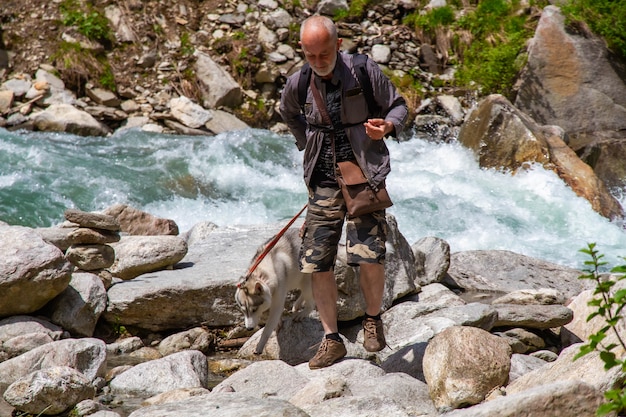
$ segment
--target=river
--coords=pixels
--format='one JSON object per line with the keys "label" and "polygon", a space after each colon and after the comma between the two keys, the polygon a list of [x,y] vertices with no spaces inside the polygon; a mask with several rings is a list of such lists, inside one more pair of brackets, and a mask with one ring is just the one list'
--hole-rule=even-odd
{"label": "river", "polygon": [[[66,207],[89,211],[100,210],[117,203],[124,203],[159,216],[174,219],[183,233],[202,220],[225,226],[286,222],[306,203],[306,192],[301,173],[301,155],[296,148],[292,137],[257,129],[230,132],[212,137],[184,136],[128,131],[109,137],[81,137],[62,133],[14,132],[0,129],[0,220],[12,225],[46,227],[61,223]],[[612,223],[592,210],[589,203],[576,195],[552,172],[537,166],[514,175],[480,168],[472,152],[457,143],[436,143],[413,133],[406,142],[387,141],[392,157],[392,172],[388,179],[388,190],[395,204],[387,211],[396,218],[400,230],[411,245],[424,236],[434,236],[447,240],[453,252],[478,249],[507,250],[581,269],[585,258],[579,250],[594,241],[611,266],[617,264],[626,253],[626,233],[621,225]],[[623,205],[626,199],[618,196]]]}

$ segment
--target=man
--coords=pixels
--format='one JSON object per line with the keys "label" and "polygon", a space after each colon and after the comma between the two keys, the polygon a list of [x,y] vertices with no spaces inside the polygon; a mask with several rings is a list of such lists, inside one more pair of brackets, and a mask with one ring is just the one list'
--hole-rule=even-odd
{"label": "man", "polygon": [[[303,235],[301,254],[301,270],[312,275],[313,294],[325,335],[316,354],[309,362],[310,369],[326,368],[346,355],[346,349],[338,332],[337,317],[337,305],[338,293],[333,270],[346,213],[346,206],[335,176],[335,162],[356,160],[371,183],[377,186],[383,184],[390,169],[389,152],[382,138],[388,135],[397,135],[403,130],[408,111],[405,102],[374,61],[368,60],[366,67],[376,102],[381,109],[381,117],[369,115],[367,101],[352,67],[352,56],[340,52],[341,41],[334,23],[326,17],[315,15],[305,20],[301,26],[300,43],[306,60],[313,71],[312,80],[323,98],[333,126],[325,124],[315,101],[311,88],[307,88],[307,96],[303,116],[298,97],[298,84],[300,71],[289,77],[282,94],[280,107],[281,115],[295,137],[298,150],[304,150],[303,166],[305,182],[309,190],[309,200]],[[384,263],[387,226],[384,209],[368,214],[346,220],[346,245],[348,265],[360,267],[360,284],[366,303],[366,315],[363,321],[365,349],[372,352],[381,351],[386,345],[380,316],[385,282]]]}

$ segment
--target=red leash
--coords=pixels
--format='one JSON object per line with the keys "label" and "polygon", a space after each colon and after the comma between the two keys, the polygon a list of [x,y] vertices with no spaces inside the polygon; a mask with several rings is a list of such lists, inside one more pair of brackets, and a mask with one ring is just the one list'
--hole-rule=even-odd
{"label": "red leash", "polygon": [[[276,244],[279,240],[289,228],[303,212],[307,207],[308,203],[303,206],[303,207],[279,232],[267,245],[264,250],[256,259],[253,265],[249,269],[244,277],[243,282],[245,282],[258,266],[264,258],[271,250]],[[239,289],[241,287],[242,281],[236,285]]]}

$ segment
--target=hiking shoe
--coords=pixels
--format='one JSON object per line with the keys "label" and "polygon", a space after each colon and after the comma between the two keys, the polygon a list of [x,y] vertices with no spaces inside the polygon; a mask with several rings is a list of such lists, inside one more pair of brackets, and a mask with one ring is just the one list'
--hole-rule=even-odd
{"label": "hiking shoe", "polygon": [[331,365],[338,360],[346,356],[347,352],[343,342],[339,342],[331,339],[324,338],[320,345],[316,354],[309,362],[309,369],[318,369],[330,366]]}
{"label": "hiking shoe", "polygon": [[384,334],[383,325],[382,320],[378,319],[378,320],[371,318],[367,318],[363,320],[362,324],[364,332],[364,338],[363,345],[366,350],[370,352],[377,352],[382,350],[386,346],[386,342]]}

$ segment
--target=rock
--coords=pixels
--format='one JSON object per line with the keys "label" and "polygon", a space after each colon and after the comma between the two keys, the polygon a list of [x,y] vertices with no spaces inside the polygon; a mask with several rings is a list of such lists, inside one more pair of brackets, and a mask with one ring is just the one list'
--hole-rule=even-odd
{"label": "rock", "polygon": [[562,141],[563,135],[560,129],[553,129],[547,130],[546,138],[551,156],[551,160],[555,165],[555,170],[561,179],[563,179],[574,191],[578,195],[588,200],[595,211],[612,220],[620,219],[624,217],[624,211],[619,201],[613,197],[603,181],[599,179],[591,168],[579,159],[575,153]]}
{"label": "rock", "polygon": [[80,227],[81,228],[71,228],[67,237],[72,245],[81,244],[104,244],[117,242],[121,239],[119,233],[105,230],[103,229],[96,229]]}
{"label": "rock", "polygon": [[3,90],[5,91],[0,91],[0,114],[3,114],[8,112],[13,104],[14,94],[12,91],[8,90]]}
{"label": "rock", "polygon": [[131,235],[141,235],[145,236],[156,235],[178,235],[179,231],[178,226],[175,221],[158,217],[146,212],[124,204],[118,204],[106,208],[103,213],[112,217],[120,224],[120,230]]}
{"label": "rock", "polygon": [[35,312],[59,294],[67,287],[71,277],[70,266],[59,249],[43,241],[39,235],[31,229],[19,226],[0,226],[0,317],[5,317]]}
{"label": "rock", "polygon": [[46,306],[46,310],[52,322],[61,326],[73,335],[90,337],[93,336],[95,328],[100,316],[105,310],[107,302],[106,290],[102,281],[98,276],[90,273],[74,273],[68,287],[57,297]]}
{"label": "rock", "polygon": [[214,410],[219,409],[220,416],[227,417],[231,417],[242,416],[246,413],[251,416],[274,415],[279,415],[285,417],[309,417],[308,414],[294,406],[285,400],[280,400],[272,398],[259,399],[236,395],[229,393],[211,393],[213,394],[194,397],[177,402],[141,408],[131,413],[128,417],[152,417],[156,415],[163,417],[207,417],[207,410]]}
{"label": "rock", "polygon": [[115,37],[118,42],[125,43],[137,42],[137,37],[132,28],[132,24],[128,20],[126,13],[121,8],[116,5],[110,5],[105,8],[105,16],[111,24],[115,32]]}
{"label": "rock", "polygon": [[[556,361],[548,363],[542,367],[521,376],[506,387],[507,396],[525,391],[529,389],[536,388],[562,381],[580,381],[590,385],[602,392],[617,387],[626,375],[618,366],[607,371],[603,369],[603,363],[600,359],[598,352],[592,352],[574,361],[574,356],[579,353],[581,344],[575,344],[563,350]],[[619,356],[623,354],[623,350],[619,349],[614,352]]]}
{"label": "rock", "polygon": [[626,85],[623,78],[616,71],[616,67],[610,63],[604,41],[591,33],[577,33],[567,30],[565,26],[565,18],[557,6],[546,6],[543,11],[534,35],[529,44],[526,68],[522,71],[519,90],[514,105],[540,123],[560,126],[568,133],[604,131],[616,131],[626,129]]}
{"label": "rock", "polygon": [[426,349],[424,357],[424,375],[429,388],[430,395],[439,410],[448,410],[452,408],[459,408],[480,403],[491,390],[506,383],[510,369],[511,350],[507,342],[483,330],[469,327],[451,327],[433,338]]}
{"label": "rock", "polygon": [[160,236],[123,236],[119,242],[111,244],[115,252],[116,257],[114,263],[107,269],[114,277],[118,277],[125,280],[129,280],[145,273],[152,272],[172,267],[184,258],[188,250],[187,245],[184,240],[176,236],[170,236],[162,235]]}
{"label": "rock", "polygon": [[442,108],[444,112],[448,115],[451,121],[455,125],[459,125],[463,122],[464,116],[464,111],[460,102],[456,97],[449,95],[438,95],[436,98],[436,102],[438,106]]}
{"label": "rock", "polygon": [[3,355],[0,355],[0,361],[18,356],[40,346],[53,342],[52,337],[46,333],[40,332],[35,333],[24,333],[9,339],[3,342],[1,347]]}
{"label": "rock", "polygon": [[214,62],[209,55],[197,51],[195,54],[197,58],[196,65],[196,73],[199,81],[205,88],[203,91],[204,106],[210,108],[225,106],[233,108],[241,104],[243,99],[240,86],[235,82],[231,75]]}
{"label": "rock", "polygon": [[208,389],[200,387],[196,387],[194,388],[182,388],[168,391],[161,394],[158,394],[145,400],[142,404],[143,407],[154,405],[166,404],[168,403],[187,400],[193,397],[204,395],[210,392]]}
{"label": "rock", "polygon": [[372,50],[371,51],[372,55],[372,59],[379,64],[388,64],[391,58],[391,49],[386,45],[377,44],[372,46]]}
{"label": "rock", "polygon": [[44,334],[54,340],[58,340],[62,338],[64,332],[62,328],[41,318],[17,315],[0,320],[0,344],[4,343],[13,338],[21,336],[25,334]]}
{"label": "rock", "polygon": [[478,291],[496,293],[506,293],[517,290],[548,288],[555,289],[568,298],[573,296],[584,290],[586,283],[578,278],[581,274],[578,270],[535,259],[508,251],[478,251],[455,252],[451,256],[450,266],[448,273],[442,283],[453,288],[461,288],[467,291]]}
{"label": "rock", "polygon": [[[211,326],[221,326],[234,324],[241,319],[241,313],[233,308],[235,286],[238,279],[247,269],[251,259],[258,247],[273,236],[280,228],[274,225],[270,226],[255,227],[248,231],[235,230],[231,228],[216,228],[207,234],[205,239],[200,240],[200,236],[205,237],[203,232],[191,239],[187,254],[180,262],[195,267],[175,270],[164,270],[151,273],[149,280],[130,280],[116,283],[108,290],[109,304],[104,316],[107,321],[120,323],[127,326],[134,325],[155,331],[193,327],[201,323]],[[220,268],[214,268],[215,259],[219,259]],[[192,228],[188,236],[196,235]],[[231,248],[238,248],[235,252]]]}
{"label": "rock", "polygon": [[115,252],[112,246],[100,244],[83,244],[79,245],[72,245],[66,252],[66,259],[76,266],[80,269],[86,271],[91,271],[98,270],[110,267],[115,262]]}
{"label": "rock", "polygon": [[169,104],[173,117],[186,126],[192,128],[198,128],[202,126],[213,117],[211,112],[194,103],[187,97],[182,96],[180,97],[171,99]]}
{"label": "rock", "polygon": [[16,357],[0,363],[0,392],[4,392],[9,385],[32,372],[58,366],[69,366],[84,374],[93,385],[105,376],[106,360],[105,342],[94,338],[84,338],[82,339],[66,339],[57,341],[40,346]]}
{"label": "rock", "polygon": [[565,298],[556,289],[543,288],[538,289],[525,289],[511,292],[498,298],[493,300],[490,304],[507,304],[530,305],[544,305],[565,304]]}
{"label": "rock", "polygon": [[418,274],[418,282],[421,286],[439,282],[443,279],[450,265],[450,248],[448,243],[442,239],[434,237],[424,237],[412,245],[411,248],[417,261],[421,264],[417,266]]}
{"label": "rock", "polygon": [[72,232],[78,228],[52,227],[47,227],[45,228],[38,228],[34,229],[36,233],[38,233],[43,240],[48,243],[57,247],[63,252],[73,244],[79,242],[75,242],[71,235]]}
{"label": "rock", "polygon": [[200,387],[205,389],[208,376],[208,370],[206,358],[200,351],[190,350],[172,354],[166,357],[142,363],[118,375],[109,383],[113,393],[128,395],[155,395],[175,389]]}
{"label": "rock", "polygon": [[61,103],[51,105],[45,110],[33,116],[32,120],[36,129],[43,131],[62,132],[71,133],[83,136],[106,136],[111,130],[107,127],[99,122],[86,112],[77,109],[70,104]]}
{"label": "rock", "polygon": [[492,417],[515,416],[544,416],[555,415],[567,417],[594,416],[599,405],[603,403],[603,397],[600,391],[581,381],[564,381],[527,390],[516,394],[503,396],[464,410],[456,410],[446,414],[446,417]]}
{"label": "rock", "polygon": [[20,411],[36,415],[42,414],[51,415],[58,414],[71,408],[82,400],[95,396],[95,390],[90,380],[77,370],[66,366],[56,366],[36,371],[17,380],[8,387],[4,394],[4,399],[10,404]]}
{"label": "rock", "polygon": [[120,224],[115,218],[109,215],[100,213],[86,212],[75,209],[67,209],[64,213],[66,220],[77,224],[82,227],[89,228],[102,229],[115,232],[120,231]]}
{"label": "rock", "polygon": [[497,312],[498,318],[494,326],[499,327],[506,327],[510,326],[540,329],[556,328],[564,325],[570,322],[573,317],[573,312],[569,308],[558,305],[531,305],[527,306],[521,305],[514,305],[498,304],[494,306]]}
{"label": "rock", "polygon": [[214,134],[218,134],[230,131],[242,130],[250,128],[247,124],[240,120],[235,116],[230,113],[220,110],[213,110],[213,116],[210,120],[205,123],[205,127],[209,130]]}
{"label": "rock", "polygon": [[262,329],[256,332],[253,336],[248,339],[238,352],[238,357],[252,360],[261,358],[264,359],[274,359],[281,360],[291,365],[296,365],[307,361],[315,354],[318,345],[324,334],[321,324],[318,319],[306,318],[301,321],[294,321],[290,318],[283,318],[280,328],[271,335],[261,355],[255,354],[254,351],[262,333]]}
{"label": "rock", "polygon": [[197,350],[208,356],[215,341],[214,337],[208,330],[198,327],[186,331],[169,336],[162,340],[158,348],[159,352],[164,356],[184,350]]}
{"label": "rock", "polygon": [[500,95],[490,95],[482,101],[468,116],[459,133],[459,141],[474,151],[478,156],[481,167],[515,171],[531,163],[540,163],[546,168],[554,171],[579,195],[586,198],[597,212],[610,219],[622,218],[624,214],[621,205],[609,192],[605,185],[597,178],[592,169],[582,162],[563,141],[563,131],[556,127],[540,126]]}
{"label": "rock", "polygon": [[86,92],[87,96],[91,98],[95,102],[100,105],[111,107],[116,107],[120,105],[121,101],[113,92],[100,88],[86,88]]}

